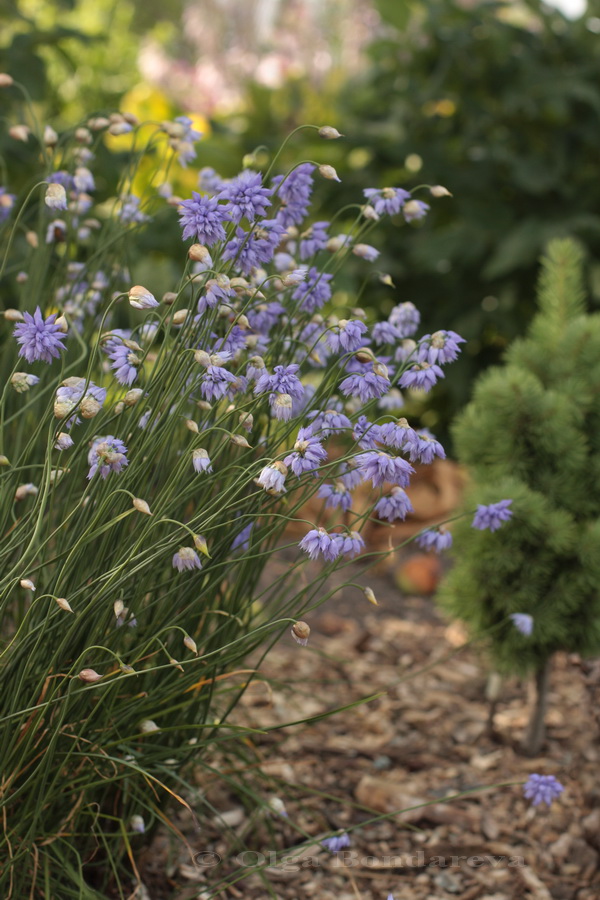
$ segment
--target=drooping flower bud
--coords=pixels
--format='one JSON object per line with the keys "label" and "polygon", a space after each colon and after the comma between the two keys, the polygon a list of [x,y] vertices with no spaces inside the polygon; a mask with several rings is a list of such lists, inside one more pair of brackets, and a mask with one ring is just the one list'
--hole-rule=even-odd
{"label": "drooping flower bud", "polygon": [[298,621],[292,626],[291,633],[295,641],[302,646],[307,646],[311,629],[307,623],[303,621]]}
{"label": "drooping flower bud", "polygon": [[22,485],[18,486],[15,492],[15,501],[20,501],[25,499],[29,496],[35,496],[38,492],[38,488],[32,483],[27,483]]}
{"label": "drooping flower bud", "polygon": [[94,670],[90,668],[84,668],[78,673],[78,678],[85,683],[96,683],[101,680],[103,676]]}
{"label": "drooping flower bud", "polygon": [[47,186],[45,197],[45,203],[50,209],[57,210],[63,210],[67,209],[67,197],[65,189],[63,185],[56,183],[52,183]]}
{"label": "drooping flower bud", "polygon": [[447,197],[451,197],[453,196],[448,189],[441,185],[437,185],[430,187],[430,194],[436,198]]}
{"label": "drooping flower bud", "polygon": [[14,84],[13,78],[7,73],[0,73],[0,88],[4,87],[8,87]]}
{"label": "drooping flower bud", "polygon": [[180,309],[173,314],[172,320],[172,324],[176,326],[182,325],[186,320],[189,314],[189,309]]}
{"label": "drooping flower bud", "polygon": [[204,537],[200,535],[194,534],[193,538],[196,549],[202,553],[210,559],[210,555],[208,549],[207,543]]}
{"label": "drooping flower bud", "polygon": [[16,322],[20,322],[24,321],[24,317],[22,311],[15,309],[9,308],[4,311],[3,315],[7,321]]}
{"label": "drooping flower bud", "polygon": [[140,722],[139,727],[141,733],[148,734],[160,731],[159,727],[153,720],[147,719]]}
{"label": "drooping flower bud", "polygon": [[8,458],[4,455],[0,455],[0,466],[9,466],[10,462]]}
{"label": "drooping flower bud", "polygon": [[29,127],[23,124],[19,124],[9,127],[9,134],[13,139],[18,140],[22,142],[27,143],[30,133]]}
{"label": "drooping flower bud", "polygon": [[208,248],[200,243],[196,243],[191,245],[188,251],[188,256],[191,260],[207,263],[210,265],[212,262]]}
{"label": "drooping flower bud", "polygon": [[35,585],[31,580],[31,579],[26,578],[21,580],[20,581],[20,586],[25,589],[28,590],[35,591],[36,589]]}
{"label": "drooping flower bud", "polygon": [[86,394],[81,401],[80,406],[80,411],[83,418],[88,419],[94,418],[100,411],[102,405],[92,395]]}
{"label": "drooping flower bud", "polygon": [[135,509],[140,512],[149,516],[153,515],[147,502],[142,499],[138,498],[134,498],[132,502]]}
{"label": "drooping flower bud", "polygon": [[248,442],[244,436],[236,434],[230,434],[230,441],[234,444],[241,447],[246,448],[251,448],[251,446]]}
{"label": "drooping flower bud", "polygon": [[174,292],[166,292],[163,296],[161,301],[163,305],[170,306],[177,300],[178,295]]}
{"label": "drooping flower bud", "polygon": [[187,429],[191,431],[192,433],[197,434],[199,433],[199,428],[197,424],[194,420],[188,419],[186,419],[185,422]]}
{"label": "drooping flower bud", "polygon": [[374,605],[378,605],[378,602],[373,591],[370,587],[366,587],[363,589],[366,598],[370,603]]}
{"label": "drooping flower bud", "polygon": [[154,295],[141,285],[135,285],[128,291],[129,303],[134,309],[139,310],[154,308],[159,305],[154,296]]}
{"label": "drooping flower bud", "polygon": [[142,834],[145,833],[145,826],[144,819],[139,815],[133,815],[130,820],[130,824],[131,830]]}
{"label": "drooping flower bud", "polygon": [[335,140],[344,136],[334,127],[325,125],[321,127],[318,131],[319,136],[327,140]]}
{"label": "drooping flower bud", "polygon": [[341,182],[341,180],[337,174],[335,168],[329,165],[320,165],[318,168],[320,174],[326,179]]}
{"label": "drooping flower bud", "polygon": [[370,348],[364,347],[357,350],[354,355],[357,360],[362,363],[366,363],[373,362],[375,359],[373,352]]}
{"label": "drooping flower bud", "polygon": [[123,401],[126,407],[133,407],[140,399],[143,393],[143,389],[130,389],[126,394]]}
{"label": "drooping flower bud", "polygon": [[74,612],[71,607],[68,601],[64,598],[55,598],[57,605],[63,610],[72,613]]}
{"label": "drooping flower bud", "polygon": [[195,642],[190,636],[186,635],[183,640],[184,646],[196,655],[198,654],[197,646]]}
{"label": "drooping flower bud", "polygon": [[66,317],[62,315],[55,320],[55,324],[60,330],[64,334],[68,333],[68,323]]}
{"label": "drooping flower bud", "polygon": [[239,424],[249,433],[252,431],[254,420],[253,414],[248,412],[240,412],[239,417]]}

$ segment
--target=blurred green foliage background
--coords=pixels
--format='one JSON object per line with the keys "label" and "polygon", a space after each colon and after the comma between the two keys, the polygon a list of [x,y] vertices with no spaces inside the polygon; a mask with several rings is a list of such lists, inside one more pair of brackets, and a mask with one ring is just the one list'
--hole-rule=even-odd
{"label": "blurred green foliage background", "polygon": [[[291,129],[304,122],[336,125],[346,140],[324,143],[307,131],[293,138],[282,163],[305,158],[334,164],[343,184],[322,184],[318,217],[329,218],[342,204],[360,201],[364,187],[446,185],[454,197],[433,202],[428,219],[416,227],[393,221],[380,223],[378,268],[392,275],[395,292],[375,281],[366,301],[384,309],[411,299],[423,313],[423,331],[453,328],[470,342],[451,375],[427,401],[423,421],[443,438],[453,413],[467,402],[474,374],[497,359],[531,319],[538,256],[550,238],[571,233],[588,251],[586,276],[593,305],[600,301],[600,186],[598,158],[600,108],[600,0],[590,0],[586,14],[572,21],[543,3],[374,0],[372,5],[345,0],[330,4],[314,58],[327,57],[327,65],[290,65],[287,36],[296,21],[307,45],[318,43],[302,19],[303,0],[248,4],[236,23],[229,0],[144,0],[60,0],[25,0],[5,7],[5,23],[0,38],[0,67],[26,86],[42,118],[62,127],[76,125],[93,113],[116,108],[159,121],[186,111],[206,135],[198,149],[201,165],[212,166],[225,176],[237,173],[242,157],[260,147],[256,164],[265,163]],[[159,289],[169,290],[171,259],[180,254],[179,231],[171,214],[161,231],[160,244],[141,232],[139,250]],[[0,153],[22,182],[7,188],[24,188],[31,160],[23,146],[7,140],[2,131]],[[366,267],[358,261],[348,269],[344,290],[357,293]],[[114,191],[114,158],[107,154],[99,190]],[[19,120],[21,100],[12,93],[3,113],[12,123]],[[186,197],[195,185],[185,171],[173,188]],[[263,71],[265,59],[278,78],[252,78],[252,71]],[[276,6],[280,19],[269,44],[268,26]],[[126,139],[118,139],[116,153],[130,153]],[[202,44],[204,24],[211,40]],[[347,37],[360,32],[361,44]]]}

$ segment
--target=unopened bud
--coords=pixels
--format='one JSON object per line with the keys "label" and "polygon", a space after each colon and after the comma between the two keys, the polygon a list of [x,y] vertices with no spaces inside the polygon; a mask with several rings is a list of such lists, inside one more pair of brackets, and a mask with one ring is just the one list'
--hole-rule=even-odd
{"label": "unopened bud", "polygon": [[369,347],[364,347],[357,350],[354,355],[357,360],[362,363],[368,363],[374,361],[375,357],[372,351]]}
{"label": "unopened bud", "polygon": [[90,145],[92,142],[92,136],[90,132],[86,127],[80,127],[75,130],[75,140],[79,143],[85,145]]}
{"label": "unopened bud", "polygon": [[25,238],[27,242],[33,249],[37,249],[39,245],[39,239],[37,233],[31,230],[26,232]]}
{"label": "unopened bud", "polygon": [[125,609],[124,603],[121,599],[117,599],[113,605],[114,614],[117,619],[121,616]]}
{"label": "unopened bud", "polygon": [[172,320],[172,324],[176,326],[182,325],[186,320],[189,313],[189,309],[180,309],[173,314]]}
{"label": "unopened bud", "polygon": [[395,286],[392,279],[390,275],[386,273],[381,273],[379,276],[379,280],[384,284],[391,287],[395,287]]}
{"label": "unopened bud", "polygon": [[0,466],[10,466],[10,462],[8,458],[4,455],[0,455]]}
{"label": "unopened bud", "polygon": [[204,411],[209,411],[212,409],[212,405],[207,401],[203,400],[199,400],[196,404],[198,408]]}
{"label": "unopened bud", "polygon": [[92,396],[87,393],[82,400],[80,406],[80,411],[83,418],[88,419],[94,418],[99,412],[101,408],[101,404]]}
{"label": "unopened bud", "polygon": [[241,412],[239,415],[239,423],[247,432],[251,432],[254,422],[254,418],[252,414],[248,412]]}
{"label": "unopened bud", "polygon": [[125,409],[125,405],[123,401],[119,401],[115,406],[113,411],[115,415],[121,415]]}
{"label": "unopened bud", "polygon": [[378,221],[380,217],[374,208],[371,205],[367,204],[362,208],[362,215],[367,219],[373,221]]}
{"label": "unopened bud", "polygon": [[449,190],[441,185],[437,185],[430,187],[430,194],[437,198],[445,197],[449,197],[453,196]]}
{"label": "unopened bud", "polygon": [[187,428],[193,433],[198,434],[199,430],[198,426],[196,422],[190,419],[186,419],[185,422]]}
{"label": "unopened bud", "polygon": [[153,720],[147,719],[140,722],[139,727],[141,733],[148,734],[160,731],[159,727]]}
{"label": "unopened bud", "polygon": [[142,499],[138,498],[134,498],[132,502],[135,509],[141,513],[145,514],[150,516],[153,515],[151,511],[147,502]]}
{"label": "unopened bud", "polygon": [[38,493],[38,489],[33,483],[27,483],[22,485],[18,486],[15,492],[15,501],[20,501],[30,496],[34,496]]}
{"label": "unopened bud", "polygon": [[145,824],[143,818],[139,815],[133,815],[130,820],[130,824],[131,830],[142,834],[145,833]]}
{"label": "unopened bud", "polygon": [[341,179],[338,176],[335,168],[329,165],[319,165],[318,170],[321,176],[329,180],[333,180],[341,183]]}
{"label": "unopened bud", "polygon": [[68,331],[68,324],[67,320],[63,314],[56,319],[54,324],[59,328],[61,332],[66,334]]}
{"label": "unopened bud", "polygon": [[177,668],[182,672],[184,672],[184,670],[182,666],[176,659],[170,657],[169,662],[170,664]]}
{"label": "unopened bud", "polygon": [[153,308],[159,305],[154,296],[154,295],[141,285],[136,285],[129,289],[128,295],[130,304],[135,310],[141,310]]}
{"label": "unopened bud", "polygon": [[35,584],[29,579],[25,578],[25,579],[20,580],[20,586],[25,589],[28,590],[35,591],[36,589]]}
{"label": "unopened bud", "polygon": [[193,243],[188,250],[188,256],[192,261],[208,262],[209,264],[212,262],[208,248],[200,243]]}
{"label": "unopened bud", "polygon": [[373,591],[370,587],[366,587],[363,589],[366,598],[370,603],[374,605],[378,605],[377,600]]}
{"label": "unopened bud", "polygon": [[209,555],[207,543],[204,537],[200,535],[195,534],[193,538],[196,549],[200,551],[204,555],[210,558],[210,553]]}
{"label": "unopened bud", "polygon": [[6,320],[13,322],[19,322],[24,321],[24,317],[21,311],[17,309],[7,308],[3,313]]}
{"label": "unopened bud", "polygon": [[4,87],[8,87],[14,84],[13,78],[7,73],[0,73],[0,88]]}
{"label": "unopened bud", "polygon": [[386,365],[378,361],[373,363],[373,372],[374,374],[387,379],[389,378],[389,373],[388,369]]}
{"label": "unopened bud", "polygon": [[319,136],[327,140],[335,140],[344,136],[334,127],[330,126],[322,126],[318,132]]}
{"label": "unopened bud", "polygon": [[174,292],[166,292],[163,296],[161,301],[163,305],[169,306],[173,304],[177,299],[178,295]]}
{"label": "unopened bud", "polygon": [[133,407],[140,399],[143,393],[143,389],[130,389],[126,394],[123,401],[127,407]]}
{"label": "unopened bud", "polygon": [[89,119],[87,123],[88,127],[93,131],[98,131],[104,129],[110,125],[110,121],[108,118],[101,116]]}
{"label": "unopened bud", "polygon": [[73,613],[73,611],[68,601],[64,598],[55,598],[57,605],[64,611],[68,612]]}
{"label": "unopened bud", "polygon": [[198,654],[197,646],[195,642],[190,636],[186,635],[183,640],[184,646],[196,655]]}
{"label": "unopened bud", "polygon": [[20,271],[16,276],[16,280],[18,284],[26,283],[29,279],[29,275],[24,271]]}
{"label": "unopened bud", "polygon": [[63,185],[56,183],[50,183],[47,187],[45,195],[45,203],[50,209],[59,210],[63,210],[67,209],[67,197],[65,189]]}
{"label": "unopened bud", "polygon": [[234,444],[241,447],[245,448],[249,448],[252,446],[248,442],[244,436],[236,434],[230,434],[230,441]]}
{"label": "unopened bud", "polygon": [[103,676],[98,673],[94,670],[89,668],[85,668],[80,671],[77,677],[82,681],[86,683],[95,683],[101,680]]}
{"label": "unopened bud", "polygon": [[303,621],[298,621],[292,626],[291,633],[295,641],[302,646],[306,646],[309,638],[311,629],[307,623]]}
{"label": "unopened bud", "polygon": [[194,356],[196,362],[205,367],[211,366],[211,359],[210,354],[203,350],[196,350]]}
{"label": "unopened bud", "polygon": [[20,124],[9,127],[9,134],[13,139],[18,140],[22,142],[27,142],[30,134],[30,130],[27,125]]}

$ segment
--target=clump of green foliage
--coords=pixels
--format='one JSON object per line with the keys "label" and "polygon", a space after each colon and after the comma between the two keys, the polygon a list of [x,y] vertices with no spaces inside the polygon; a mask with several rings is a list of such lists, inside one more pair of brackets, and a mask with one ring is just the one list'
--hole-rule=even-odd
{"label": "clump of green foliage", "polygon": [[[512,498],[513,519],[495,534],[470,528],[468,523],[458,523],[455,533],[456,561],[441,594],[443,606],[466,622],[474,635],[486,633],[490,654],[499,672],[536,675],[540,694],[526,743],[531,750],[539,746],[548,661],[560,649],[588,656],[600,652],[600,314],[586,312],[582,279],[582,249],[571,239],[552,241],[543,260],[539,289],[539,308],[526,337],[513,343],[506,356],[505,366],[492,368],[478,380],[473,399],[455,424],[454,436],[459,458],[468,468],[473,481],[469,498],[475,503],[488,503],[499,496]],[[534,618],[531,636],[520,633],[509,616],[522,612]]]}

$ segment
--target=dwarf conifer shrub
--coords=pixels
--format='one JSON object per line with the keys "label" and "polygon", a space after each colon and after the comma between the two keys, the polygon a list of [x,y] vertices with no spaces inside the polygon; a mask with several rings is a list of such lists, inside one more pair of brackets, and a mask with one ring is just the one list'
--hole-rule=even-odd
{"label": "dwarf conifer shrub", "polygon": [[549,663],[554,653],[561,650],[588,656],[600,652],[600,313],[587,313],[582,282],[582,251],[572,239],[552,241],[543,260],[538,293],[539,309],[525,338],[516,341],[507,352],[504,366],[490,370],[478,380],[472,400],[453,428],[459,458],[468,467],[472,481],[468,497],[474,506],[500,496],[512,498],[510,524],[493,534],[458,523],[454,532],[456,560],[440,596],[445,607],[467,623],[473,635],[488,634],[487,643],[493,664],[502,672],[520,675],[534,674],[539,692],[524,745],[533,752],[541,745]]}

